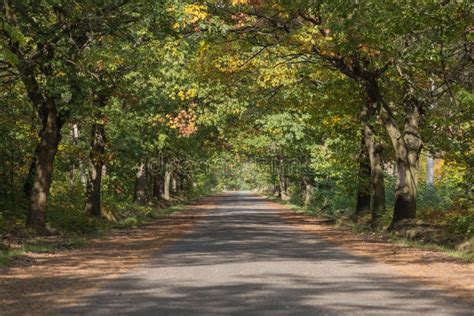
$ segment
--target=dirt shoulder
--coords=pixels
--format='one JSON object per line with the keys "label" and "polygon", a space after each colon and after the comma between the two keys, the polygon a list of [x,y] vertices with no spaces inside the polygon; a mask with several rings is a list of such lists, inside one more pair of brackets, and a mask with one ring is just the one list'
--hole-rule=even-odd
{"label": "dirt shoulder", "polygon": [[316,234],[324,239],[341,247],[353,254],[392,265],[398,271],[420,282],[444,291],[449,295],[474,303],[474,264],[450,257],[440,252],[409,247],[390,243],[362,236],[348,229],[343,229],[327,223],[323,220],[301,213],[296,212],[285,205],[269,201],[284,220],[298,226],[301,229]]}
{"label": "dirt shoulder", "polygon": [[196,220],[205,216],[208,210],[213,208],[215,197],[210,197],[188,206],[182,211],[138,228],[115,231],[104,239],[91,240],[88,245],[80,249],[59,251],[52,253],[28,253],[8,267],[0,269],[0,303],[2,315],[17,315],[50,314],[64,307],[72,305],[85,295],[89,295],[106,282],[115,277],[146,262],[154,253],[192,229],[193,224]]}

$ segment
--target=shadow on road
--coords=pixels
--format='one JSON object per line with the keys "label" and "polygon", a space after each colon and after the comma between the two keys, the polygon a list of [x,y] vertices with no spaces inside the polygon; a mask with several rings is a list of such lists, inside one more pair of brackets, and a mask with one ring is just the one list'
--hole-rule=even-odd
{"label": "shadow on road", "polygon": [[231,194],[221,197],[217,208],[199,222],[194,229],[179,241],[158,252],[146,266],[129,273],[110,283],[96,294],[85,299],[80,305],[61,311],[61,313],[84,314],[132,314],[155,315],[266,314],[270,315],[291,314],[378,314],[443,314],[470,315],[473,307],[446,297],[440,292],[422,287],[392,271],[389,266],[351,255],[335,245],[317,239],[314,235],[303,232],[282,221],[266,200],[247,194]]}

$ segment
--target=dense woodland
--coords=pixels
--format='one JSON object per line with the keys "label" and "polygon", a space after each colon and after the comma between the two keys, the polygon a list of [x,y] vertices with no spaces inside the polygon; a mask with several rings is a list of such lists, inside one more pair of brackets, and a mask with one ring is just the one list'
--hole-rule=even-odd
{"label": "dense woodland", "polygon": [[193,199],[225,189],[253,189],[302,206],[307,212],[336,219],[345,218],[374,230],[394,230],[421,222],[444,228],[458,244],[474,235],[474,210],[472,204],[473,162],[473,48],[472,1],[396,0],[317,0],[295,1],[240,0],[223,1],[149,0],[4,0],[0,5],[0,234],[80,234],[97,232],[114,223],[132,224],[175,202]]}

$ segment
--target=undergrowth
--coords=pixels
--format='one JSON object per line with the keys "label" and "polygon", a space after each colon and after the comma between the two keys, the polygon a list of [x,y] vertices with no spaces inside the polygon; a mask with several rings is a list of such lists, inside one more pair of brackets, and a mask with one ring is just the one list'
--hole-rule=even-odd
{"label": "undergrowth", "polygon": [[[458,251],[454,248],[455,244],[437,244],[428,242],[414,241],[403,238],[387,231],[386,228],[390,223],[391,219],[391,210],[387,210],[382,216],[380,220],[380,225],[376,228],[369,225],[370,219],[370,215],[366,214],[359,218],[357,222],[354,222],[351,217],[353,210],[350,203],[355,203],[352,198],[346,198],[345,202],[342,194],[336,193],[328,193],[328,196],[324,196],[324,191],[313,196],[312,204],[306,207],[303,206],[302,199],[297,192],[291,196],[289,200],[285,201],[273,196],[266,196],[270,199],[286,205],[295,212],[308,214],[313,216],[333,219],[337,226],[349,229],[358,234],[405,246],[437,251],[440,251],[451,257],[463,260],[469,262],[474,262],[474,254]],[[442,227],[446,235],[459,236],[458,243],[473,237],[474,227],[474,215],[468,207],[452,204],[450,209],[442,210],[438,208],[435,210],[429,208],[421,202],[420,212],[418,214],[418,219],[422,221],[430,220]],[[329,196],[333,198],[337,197],[336,201],[332,204]],[[422,194],[424,200],[427,197]]]}
{"label": "undergrowth", "polygon": [[16,208],[11,206],[0,212],[0,266],[5,266],[14,259],[19,257],[28,252],[38,253],[51,252],[63,249],[74,249],[87,245],[88,240],[92,238],[100,238],[107,235],[111,231],[138,227],[146,223],[168,216],[173,213],[184,209],[185,205],[210,193],[206,191],[195,192],[187,197],[176,197],[171,201],[156,201],[147,205],[137,205],[131,202],[105,199],[103,207],[104,217],[100,219],[89,216],[83,210],[82,201],[74,196],[78,196],[71,191],[61,193],[51,200],[47,215],[46,231],[38,231],[25,227],[26,211],[20,207]]}

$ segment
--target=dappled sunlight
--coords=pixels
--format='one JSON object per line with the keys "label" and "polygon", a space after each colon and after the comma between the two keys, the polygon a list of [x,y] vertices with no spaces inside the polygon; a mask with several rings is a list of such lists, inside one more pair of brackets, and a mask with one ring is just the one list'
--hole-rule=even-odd
{"label": "dappled sunlight", "polygon": [[312,234],[282,220],[280,206],[261,197],[242,193],[233,193],[222,196],[217,207],[196,223],[195,227],[179,241],[160,250],[147,264],[120,277],[74,307],[64,310],[68,313],[86,313],[107,314],[117,310],[127,313],[145,314],[149,313],[168,314],[185,313],[204,314],[255,313],[261,314],[314,313],[358,313],[371,310],[375,313],[418,314],[423,312],[434,313],[453,313],[466,311],[466,306],[451,300],[449,305],[445,305],[450,298],[443,293],[421,286],[412,279],[399,273],[389,265],[378,263],[368,256],[356,256],[333,243],[329,243]]}
{"label": "dappled sunlight", "polygon": [[[158,220],[140,229],[133,229],[119,230],[103,239],[91,240],[89,245],[82,249],[40,254],[27,254],[17,263],[10,268],[2,268],[0,275],[0,298],[3,308],[10,314],[22,314],[31,309],[40,309],[45,313],[51,309],[69,305],[76,302],[79,297],[89,294],[113,278],[146,262],[156,250],[178,239],[185,232],[192,228],[192,223],[203,216],[207,211],[213,208],[215,197],[204,199],[200,204],[190,205],[186,211],[174,214],[167,218]],[[27,306],[23,304],[24,300],[31,301]]]}
{"label": "dappled sunlight", "polygon": [[310,314],[472,314],[474,301],[473,120],[474,29],[472,23],[472,0],[441,1],[423,0],[307,0],[299,1],[239,0],[99,0],[2,1],[0,5],[0,315],[45,314],[217,314]]}

